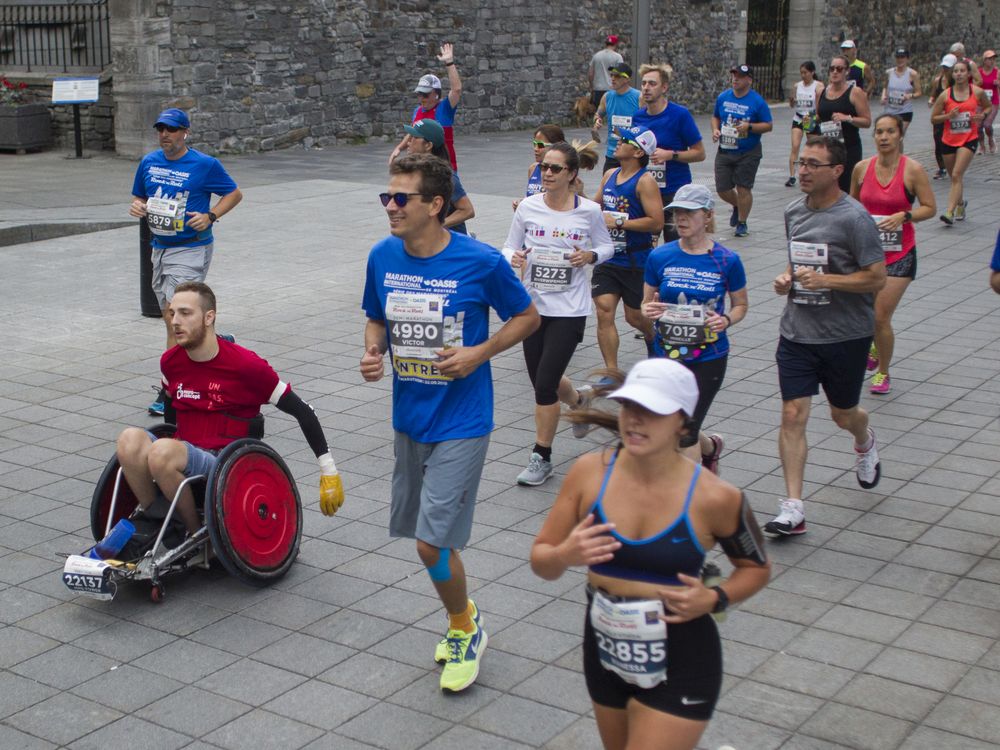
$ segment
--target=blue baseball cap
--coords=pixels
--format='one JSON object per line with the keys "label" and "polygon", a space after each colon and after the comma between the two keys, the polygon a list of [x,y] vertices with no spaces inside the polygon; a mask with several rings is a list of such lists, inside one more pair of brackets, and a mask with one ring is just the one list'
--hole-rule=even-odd
{"label": "blue baseball cap", "polygon": [[154,124],[154,126],[162,124],[172,127],[176,127],[186,129],[190,128],[190,121],[188,115],[183,110],[176,108],[170,108],[161,112],[158,118]]}

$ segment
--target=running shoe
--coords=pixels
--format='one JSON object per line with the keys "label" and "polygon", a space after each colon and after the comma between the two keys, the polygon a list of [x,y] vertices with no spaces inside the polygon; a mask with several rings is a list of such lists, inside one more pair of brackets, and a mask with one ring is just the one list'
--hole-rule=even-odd
{"label": "running shoe", "polygon": [[702,466],[713,473],[719,476],[719,462],[724,446],[723,438],[717,434],[713,434],[708,436],[713,445],[713,451],[710,455],[702,454]]}
{"label": "running shoe", "polygon": [[954,217],[952,211],[947,211],[939,217],[941,221],[950,226],[954,224]]}
{"label": "running shoe", "polygon": [[891,381],[890,376],[886,373],[876,372],[872,379],[871,383],[870,392],[873,394],[886,394],[890,392],[891,388]]}
{"label": "running shoe", "polygon": [[868,431],[873,445],[866,451],[861,451],[855,446],[856,460],[856,474],[859,485],[865,489],[873,489],[880,481],[880,464],[874,432],[870,427]]}
{"label": "running shoe", "polygon": [[[589,407],[594,397],[593,387],[588,384],[578,389],[580,399],[576,405],[571,410],[583,409]],[[581,439],[587,436],[590,430],[590,425],[583,423],[574,423],[572,425],[572,433],[574,438]]]}
{"label": "running shoe", "polygon": [[[448,661],[450,652],[447,634],[436,645],[434,657],[435,662],[440,663],[444,663]],[[482,621],[481,614],[473,600],[469,599],[469,603],[473,610],[473,622],[478,627],[482,627]]]}
{"label": "running shoe", "polygon": [[792,176],[784,183],[786,187],[794,187],[796,183],[796,177]]}
{"label": "running shoe", "polygon": [[738,222],[735,232],[735,237],[744,237],[748,235],[748,226],[746,222]]}
{"label": "running shoe", "polygon": [[966,217],[966,209],[968,204],[968,200],[963,200],[956,208],[954,214],[954,219],[957,221],[964,221]]}
{"label": "running shoe", "polygon": [[544,460],[538,453],[532,452],[527,466],[518,476],[516,480],[517,484],[524,486],[537,486],[543,484],[552,474],[553,469],[551,461]]}
{"label": "running shoe", "polygon": [[473,683],[478,676],[482,655],[488,643],[486,631],[478,625],[474,625],[474,631],[470,633],[454,629],[449,630],[446,637],[448,653],[448,659],[444,666],[440,680],[440,686],[443,691],[456,692],[463,690]]}
{"label": "running shoe", "polygon": [[231,334],[221,333],[223,334],[218,334],[218,337],[231,343],[235,343],[235,336]]}
{"label": "running shoe", "polygon": [[157,392],[156,400],[147,407],[147,411],[150,416],[159,417],[163,417],[165,410],[165,392],[162,387],[156,386],[152,386]]}
{"label": "running shoe", "polygon": [[806,532],[802,500],[787,499],[780,502],[780,511],[777,517],[765,524],[764,533],[768,536],[774,538],[802,534]]}
{"label": "running shoe", "polygon": [[876,370],[879,364],[879,358],[877,349],[874,343],[872,343],[867,357],[866,370],[871,371]]}
{"label": "running shoe", "polygon": [[729,223],[731,227],[736,227],[739,222],[738,207],[734,207],[731,215]]}
{"label": "running shoe", "polygon": [[943,179],[947,174],[946,170],[939,168],[934,175],[932,179],[938,180]]}

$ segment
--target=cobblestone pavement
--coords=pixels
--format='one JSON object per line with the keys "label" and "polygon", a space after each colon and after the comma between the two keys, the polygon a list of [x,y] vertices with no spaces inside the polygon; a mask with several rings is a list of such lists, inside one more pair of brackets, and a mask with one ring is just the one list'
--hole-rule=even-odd
{"label": "cobblestone pavement", "polygon": [[[294,422],[270,409],[267,440],[288,460],[306,504],[302,551],[289,576],[269,588],[249,589],[216,568],[169,580],[167,601],[154,606],[142,584],[127,588],[110,604],[71,595],[60,582],[61,555],[88,547],[90,496],[119,430],[145,422],[163,339],[161,323],[138,316],[135,227],[0,248],[0,748],[303,748],[597,748],[599,744],[579,665],[584,575],[574,570],[555,583],[534,578],[527,563],[529,546],[559,486],[558,478],[539,489],[514,486],[533,439],[531,395],[519,350],[496,359],[496,423],[466,563],[491,639],[478,683],[460,696],[441,696],[431,652],[446,622],[411,542],[390,540],[386,530],[391,466],[390,383],[364,384],[357,372],[363,319],[359,306],[367,250],[387,229],[378,200],[390,143],[309,152],[289,151],[223,160],[247,193],[243,205],[220,223],[210,282],[218,293],[220,327],[267,358],[318,411],[345,479],[348,500],[333,520],[317,512],[315,463]],[[882,445],[883,477],[877,491],[859,491],[853,477],[851,443],[818,408],[809,428],[808,535],[768,547],[775,564],[773,582],[724,623],[725,696],[702,743],[704,748],[988,748],[1000,733],[1000,345],[1000,299],[987,288],[987,264],[997,228],[998,156],[976,158],[968,179],[969,219],[949,229],[934,219],[918,227],[919,275],[896,314],[897,351],[890,396],[863,395]],[[749,273],[751,312],[734,333],[729,373],[707,423],[727,437],[722,476],[746,489],[763,522],[772,516],[783,488],[776,446],[780,402],[773,359],[782,300],[772,295],[771,280],[784,264],[782,207],[798,193],[785,186],[789,114],[781,108],[775,132],[766,137],[749,237],[735,240],[727,227],[718,239],[741,253]],[[0,228],[124,220],[134,163],[100,155],[82,162],[54,153],[0,158]],[[501,243],[530,161],[529,132],[463,138],[458,125],[459,166],[478,213],[470,226],[485,241]],[[564,429],[554,445],[559,474],[598,440],[575,442]],[[592,325],[569,373],[581,379],[600,362]],[[922,111],[909,136],[912,151],[928,163],[929,127]],[[624,334],[623,359],[627,365],[641,357],[641,343]],[[711,158],[695,168],[696,179],[711,183]],[[940,201],[948,183],[936,181]]]}

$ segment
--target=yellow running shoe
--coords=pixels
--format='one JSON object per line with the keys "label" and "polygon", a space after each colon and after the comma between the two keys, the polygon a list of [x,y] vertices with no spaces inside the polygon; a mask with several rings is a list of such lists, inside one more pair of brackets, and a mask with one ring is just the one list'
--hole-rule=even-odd
{"label": "yellow running shoe", "polygon": [[[446,634],[436,645],[434,658],[435,662],[443,664],[449,660],[449,654],[448,639]],[[469,599],[469,603],[472,607],[474,624],[478,627],[482,627],[482,622],[481,615],[473,600]]]}
{"label": "yellow running shoe", "polygon": [[449,630],[446,638],[449,652],[449,658],[443,669],[440,681],[441,690],[448,692],[459,692],[472,684],[478,676],[481,659],[488,642],[487,631],[477,625],[471,634],[461,630]]}

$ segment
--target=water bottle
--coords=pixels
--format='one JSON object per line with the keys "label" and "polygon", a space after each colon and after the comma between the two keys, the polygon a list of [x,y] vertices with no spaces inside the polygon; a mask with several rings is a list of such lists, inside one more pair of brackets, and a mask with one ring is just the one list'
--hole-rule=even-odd
{"label": "water bottle", "polygon": [[104,538],[88,551],[87,556],[93,559],[103,560],[112,558],[121,551],[136,531],[135,526],[127,519],[121,519],[109,532]]}

